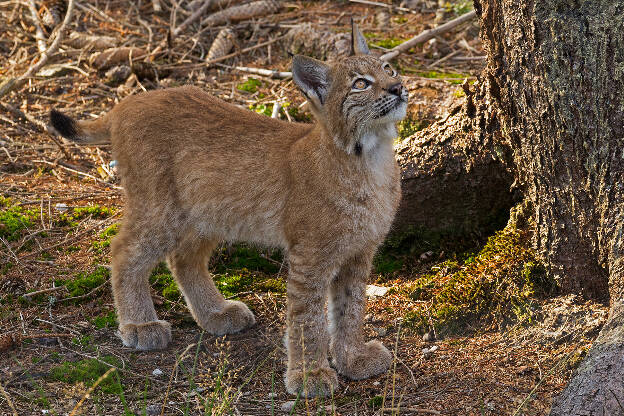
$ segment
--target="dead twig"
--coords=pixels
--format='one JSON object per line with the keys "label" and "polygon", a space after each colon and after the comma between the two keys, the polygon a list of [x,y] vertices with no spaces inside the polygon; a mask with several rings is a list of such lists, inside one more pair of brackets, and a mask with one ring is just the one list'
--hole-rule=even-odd
{"label": "dead twig", "polygon": [[73,15],[75,0],[69,0],[68,2],[66,15],[61,25],[58,30],[57,35],[53,42],[40,56],[39,60],[35,64],[31,65],[25,73],[17,78],[12,78],[8,80],[0,86],[0,98],[17,88],[19,88],[26,83],[26,81],[46,65],[51,55],[57,51],[64,36],[64,32],[71,20]]}
{"label": "dead twig", "polygon": [[46,46],[46,42],[45,37],[38,14],[36,6],[34,0],[28,0],[28,6],[32,17],[36,32],[35,36],[39,52],[41,53],[45,52]]}
{"label": "dead twig", "polygon": [[80,401],[77,403],[69,415],[71,416],[75,415],[86,399],[87,400],[90,396],[90,395],[100,383],[110,375],[113,371],[117,371],[115,367],[113,367],[108,370],[100,377],[95,382],[87,391]]}
{"label": "dead twig", "polygon": [[395,6],[391,4],[382,3],[368,0],[350,0],[350,2],[363,4],[387,8],[392,10],[396,10],[411,13],[417,14],[418,12],[412,9],[398,6]]}
{"label": "dead twig", "polygon": [[25,293],[20,296],[25,297],[30,297],[45,293],[47,293],[57,291],[62,289],[66,287],[62,286],[55,286],[57,287],[48,288],[32,292]]}
{"label": "dead twig", "polygon": [[0,391],[6,400],[9,406],[12,411],[14,416],[18,416],[18,414],[10,398],[2,385],[2,383],[0,383]]}
{"label": "dead twig", "polygon": [[476,16],[476,12],[474,10],[461,16],[435,28],[424,31],[418,35],[402,43],[380,57],[381,60],[387,61],[393,59],[401,53],[410,49],[411,48],[432,38],[448,31],[457,26],[470,20]]}

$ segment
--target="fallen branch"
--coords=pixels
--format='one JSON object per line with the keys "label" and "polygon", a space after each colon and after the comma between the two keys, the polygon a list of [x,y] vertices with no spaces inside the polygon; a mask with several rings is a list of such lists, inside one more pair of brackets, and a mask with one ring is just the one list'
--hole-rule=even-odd
{"label": "fallen branch", "polygon": [[0,98],[17,88],[21,87],[31,76],[39,71],[42,67],[46,65],[51,55],[55,53],[59,47],[64,35],[65,30],[72,18],[74,9],[75,0],[69,0],[65,17],[61,25],[58,30],[56,37],[52,43],[41,55],[37,63],[31,66],[24,74],[17,78],[12,78],[8,80],[0,86]]}
{"label": "fallen branch", "polygon": [[185,28],[196,20],[210,7],[214,0],[206,0],[203,5],[187,18],[181,25],[171,31],[172,37],[177,37]]}
{"label": "fallen branch", "polygon": [[39,52],[44,54],[46,47],[46,41],[45,37],[37,11],[36,6],[34,0],[28,0],[28,6],[32,17],[36,32],[36,36],[35,36]]}
{"label": "fallen branch", "polygon": [[45,293],[47,293],[63,289],[66,287],[64,286],[55,286],[57,287],[48,288],[32,292],[25,293],[21,296],[24,297],[30,297]]}
{"label": "fallen branch", "polygon": [[474,10],[461,16],[435,28],[424,31],[418,35],[402,43],[380,57],[381,60],[387,61],[393,59],[401,53],[409,49],[434,37],[446,32],[459,25],[470,20],[476,16],[476,12]]}
{"label": "fallen branch", "polygon": [[249,67],[238,66],[234,67],[229,67],[239,71],[265,76],[276,79],[287,79],[292,78],[292,72],[284,71],[271,70],[262,68],[257,68]]}
{"label": "fallen branch", "polygon": [[363,4],[375,6],[380,7],[384,7],[392,10],[396,10],[411,13],[418,13],[418,12],[412,9],[398,6],[395,6],[391,4],[382,3],[368,0],[350,0],[350,2]]}

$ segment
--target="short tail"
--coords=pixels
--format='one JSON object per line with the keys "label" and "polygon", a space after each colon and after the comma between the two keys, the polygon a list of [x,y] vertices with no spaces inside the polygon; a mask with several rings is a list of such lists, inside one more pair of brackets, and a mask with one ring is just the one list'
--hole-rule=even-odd
{"label": "short tail", "polygon": [[107,115],[96,120],[90,121],[77,121],[56,110],[52,110],[50,114],[50,124],[60,135],[72,141],[82,144],[104,144],[110,142],[110,129]]}

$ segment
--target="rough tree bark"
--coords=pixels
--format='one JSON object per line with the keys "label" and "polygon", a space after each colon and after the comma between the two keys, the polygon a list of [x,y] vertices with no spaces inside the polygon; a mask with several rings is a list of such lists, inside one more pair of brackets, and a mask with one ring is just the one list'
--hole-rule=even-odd
{"label": "rough tree bark", "polygon": [[548,270],[558,281],[564,292],[580,293],[590,298],[611,299],[610,317],[571,382],[553,404],[550,415],[624,415],[624,200],[624,0],[475,0],[475,9],[481,21],[481,36],[488,56],[487,67],[468,97],[466,106],[444,123],[436,125],[399,145],[399,160],[403,169],[404,201],[397,222],[399,226],[410,223],[439,228],[447,215],[451,224],[461,224],[461,216],[487,215],[489,205],[503,206],[512,200],[508,190],[511,183],[531,204],[536,230],[533,241]]}
{"label": "rough tree bark", "polygon": [[401,230],[411,226],[437,232],[464,234],[479,230],[491,230],[493,222],[508,212],[517,199],[511,189],[514,178],[510,168],[510,154],[500,143],[500,131],[496,114],[498,110],[492,107],[488,98],[486,84],[480,82],[481,89],[477,94],[479,98],[475,107],[474,93],[464,83],[464,89],[468,95],[464,106],[452,109],[449,117],[405,140],[396,147],[398,160],[402,170],[402,201],[395,220],[395,229]]}
{"label": "rough tree bark", "polygon": [[612,308],[609,319],[574,378],[553,405],[551,415],[593,415],[624,414],[624,303],[624,248],[623,244],[624,216],[624,48],[624,0],[551,0],[519,2],[515,0],[475,0],[475,8],[481,20],[482,39],[488,54],[488,63],[485,75],[491,82],[504,138],[512,151],[517,184],[533,205],[536,230],[534,243],[550,271],[565,291],[582,293],[591,297],[610,296]]}

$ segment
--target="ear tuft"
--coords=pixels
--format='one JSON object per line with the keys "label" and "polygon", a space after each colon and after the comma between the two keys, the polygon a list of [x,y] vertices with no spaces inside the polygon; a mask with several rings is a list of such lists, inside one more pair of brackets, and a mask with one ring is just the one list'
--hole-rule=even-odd
{"label": "ear tuft", "polygon": [[318,101],[317,106],[323,105],[327,97],[330,82],[329,75],[329,67],[324,63],[312,58],[299,55],[294,55],[292,66],[293,79],[296,84],[302,91],[307,98],[313,101]]}
{"label": "ear tuft", "polygon": [[360,31],[352,16],[351,21],[352,28],[351,43],[351,55],[369,55],[370,51],[368,47],[366,39]]}

